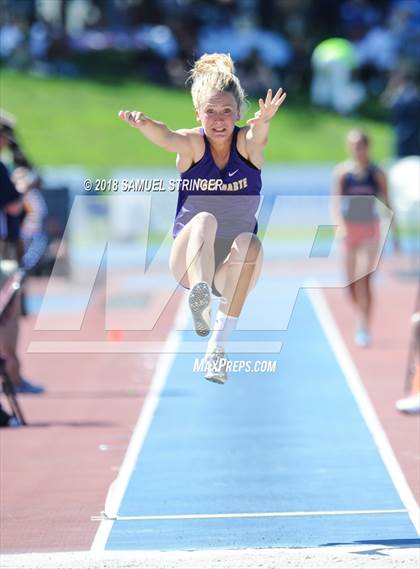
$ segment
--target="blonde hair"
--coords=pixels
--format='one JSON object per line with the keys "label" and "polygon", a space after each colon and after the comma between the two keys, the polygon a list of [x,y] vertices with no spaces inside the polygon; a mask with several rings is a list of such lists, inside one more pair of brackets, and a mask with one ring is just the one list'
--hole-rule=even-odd
{"label": "blonde hair", "polygon": [[234,63],[230,54],[216,53],[202,55],[195,63],[189,74],[189,79],[191,82],[191,93],[194,106],[197,110],[205,98],[207,98],[212,90],[223,92],[231,93],[235,99],[241,116],[242,116],[247,107],[246,96],[238,78],[235,74]]}
{"label": "blonde hair", "polygon": [[346,137],[346,141],[348,142],[352,139],[359,139],[368,147],[370,143],[370,139],[368,134],[363,129],[359,128],[353,128],[347,133]]}

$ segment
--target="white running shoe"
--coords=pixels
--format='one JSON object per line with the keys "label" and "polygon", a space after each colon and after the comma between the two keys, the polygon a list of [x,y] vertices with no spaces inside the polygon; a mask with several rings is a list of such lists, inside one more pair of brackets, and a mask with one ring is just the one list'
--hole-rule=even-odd
{"label": "white running shoe", "polygon": [[420,413],[420,393],[416,393],[403,399],[398,400],[396,403],[396,407],[398,411],[405,413],[411,414],[415,414]]}
{"label": "white running shoe", "polygon": [[189,295],[189,305],[192,315],[196,333],[200,336],[206,336],[210,333],[211,319],[211,291],[209,285],[205,282],[199,282],[191,288]]}
{"label": "white running shoe", "polygon": [[223,349],[215,345],[210,347],[205,357],[205,368],[206,370],[204,378],[208,380],[220,384],[224,384],[228,378],[226,370],[228,359]]}
{"label": "white running shoe", "polygon": [[361,327],[359,328],[358,328],[355,334],[355,344],[359,347],[365,348],[369,346],[370,344],[370,337],[368,332],[365,328]]}

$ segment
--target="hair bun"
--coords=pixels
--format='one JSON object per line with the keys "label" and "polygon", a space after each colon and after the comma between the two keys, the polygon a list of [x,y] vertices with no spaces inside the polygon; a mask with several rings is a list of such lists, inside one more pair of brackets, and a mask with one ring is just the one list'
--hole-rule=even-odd
{"label": "hair bun", "polygon": [[242,115],[246,108],[246,99],[244,91],[237,76],[234,73],[234,63],[230,55],[225,53],[216,53],[208,54],[204,54],[195,62],[188,79],[191,83],[191,93],[194,106],[196,110],[200,107],[203,101],[211,95],[213,91],[220,93],[231,93],[235,99],[240,115]]}
{"label": "hair bun", "polygon": [[218,53],[211,54],[203,54],[195,63],[191,73],[191,77],[194,81],[199,75],[210,73],[220,73],[230,75],[234,75],[234,64],[230,54]]}

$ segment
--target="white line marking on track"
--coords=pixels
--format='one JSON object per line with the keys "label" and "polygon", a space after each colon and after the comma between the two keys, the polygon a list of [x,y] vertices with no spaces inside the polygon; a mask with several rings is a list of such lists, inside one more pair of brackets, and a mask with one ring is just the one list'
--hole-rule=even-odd
{"label": "white line marking on track", "polygon": [[[158,515],[130,516],[115,516],[104,521],[148,521],[167,520],[210,519],[255,518],[299,517],[322,516],[371,515],[390,514],[396,514],[407,513],[407,509],[380,509],[376,510],[354,510],[332,511],[316,511],[286,512],[266,512],[244,513],[205,514]],[[94,519],[104,519],[99,517]]]}
{"label": "white line marking on track", "polygon": [[113,525],[113,520],[117,518],[117,514],[149,429],[160,399],[160,395],[165,385],[169,371],[181,342],[183,324],[190,314],[187,308],[187,297],[186,294],[180,304],[175,320],[174,327],[166,342],[150,385],[148,393],[145,399],[118,476],[110,486],[105,504],[105,518],[101,522],[91,546],[91,552],[103,552]]}
{"label": "white line marking on track", "polygon": [[418,534],[420,534],[420,512],[419,507],[396,458],[390,443],[378,417],[356,367],[350,355],[325,299],[320,289],[320,285],[315,282],[308,282],[304,284],[309,287],[305,289],[311,301],[325,334],[331,345],[343,372],[348,385],[358,405],[360,411],[378,448],[379,452],[400,497]]}
{"label": "white line marking on track", "polygon": [[[146,341],[142,342],[130,341],[113,342],[101,341],[34,341],[29,343],[28,353],[87,353],[91,354],[106,353],[160,353],[174,350],[174,346],[170,346],[165,342],[158,342]],[[248,353],[252,354],[271,353],[279,353],[283,343],[279,341],[270,342],[266,341],[229,341],[229,353]],[[183,342],[182,349],[184,353],[205,353],[208,344],[198,341],[191,341],[189,342]]]}

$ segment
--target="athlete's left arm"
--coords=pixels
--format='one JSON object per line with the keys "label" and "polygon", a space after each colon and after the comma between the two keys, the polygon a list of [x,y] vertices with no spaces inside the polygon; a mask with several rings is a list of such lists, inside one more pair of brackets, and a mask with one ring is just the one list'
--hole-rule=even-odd
{"label": "athlete's left arm", "polygon": [[386,174],[379,168],[376,168],[374,173],[375,179],[379,187],[380,191],[380,196],[382,200],[389,210],[391,210],[393,214],[391,226],[392,227],[394,243],[394,248],[397,252],[399,249],[399,241],[397,223],[395,213],[389,199],[389,194],[387,178]]}
{"label": "athlete's left arm", "polygon": [[286,98],[286,93],[280,87],[273,97],[271,88],[268,90],[265,101],[261,97],[259,100],[259,109],[255,114],[255,116],[247,121],[248,127],[245,137],[247,153],[251,160],[253,156],[261,154],[266,143],[267,145],[270,122]]}

